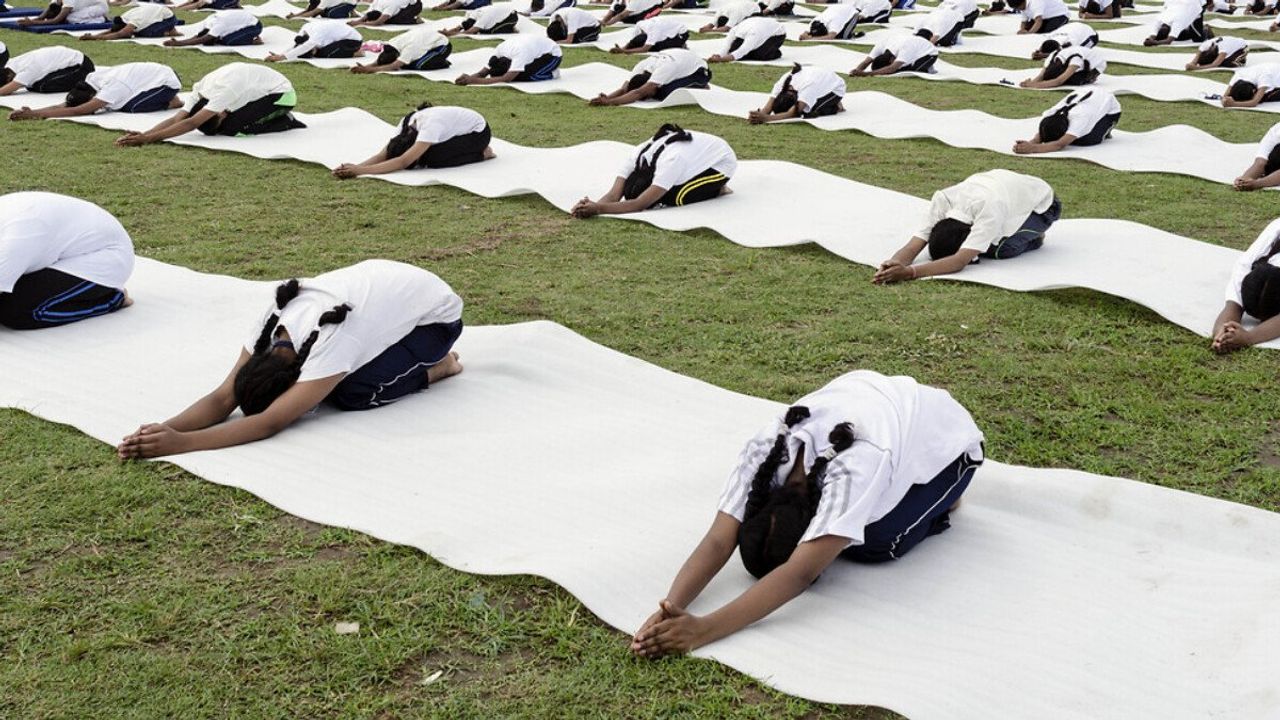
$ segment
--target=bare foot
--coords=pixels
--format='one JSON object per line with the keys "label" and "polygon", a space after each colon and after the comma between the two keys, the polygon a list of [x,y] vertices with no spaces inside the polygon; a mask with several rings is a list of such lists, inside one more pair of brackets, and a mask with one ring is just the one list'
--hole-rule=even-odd
{"label": "bare foot", "polygon": [[121,291],[124,295],[124,299],[121,304],[119,309],[123,309],[131,306],[134,302],[130,296],[127,290],[122,289]]}
{"label": "bare foot", "polygon": [[492,149],[492,148],[487,146],[483,152],[483,160],[489,160],[493,159],[497,156]]}
{"label": "bare foot", "polygon": [[448,356],[436,364],[428,368],[428,383],[433,384],[451,376],[461,373],[464,370],[457,352],[451,352]]}

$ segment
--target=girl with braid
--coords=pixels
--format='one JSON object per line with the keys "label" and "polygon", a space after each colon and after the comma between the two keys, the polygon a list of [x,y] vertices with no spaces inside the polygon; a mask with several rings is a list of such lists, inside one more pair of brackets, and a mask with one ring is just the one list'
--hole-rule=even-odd
{"label": "girl with braid", "polygon": [[[1215,322],[1211,347],[1215,352],[1226,353],[1272,340],[1280,337],[1280,220],[1276,220],[1266,227],[1251,246],[1239,257],[1226,288],[1226,303]],[[1253,328],[1247,328],[1241,323],[1246,314],[1260,321]]]}
{"label": "girl with braid", "polygon": [[[730,476],[711,527],[676,576],[666,596],[633,638],[631,649],[637,655],[650,658],[687,652],[727,636],[765,617],[807,589],[837,557],[861,563],[879,563],[900,558],[925,539],[949,528],[949,517],[983,459],[982,435],[967,411],[945,391],[922,385],[908,377],[889,377],[865,370],[848,373],[800,400],[748,442]],[[736,548],[747,571],[760,580],[731,602],[705,616],[692,615],[685,609],[723,568]]]}
{"label": "girl with braid", "polygon": [[[370,260],[312,278],[281,283],[264,323],[258,324],[229,374],[217,388],[165,423],[143,425],[116,448],[121,459],[149,458],[250,443],[277,434],[324,401],[342,410],[364,410],[388,404],[463,371],[457,354],[450,350],[462,331],[462,300],[437,275],[413,266],[385,260]],[[227,420],[238,406],[244,415]]]}

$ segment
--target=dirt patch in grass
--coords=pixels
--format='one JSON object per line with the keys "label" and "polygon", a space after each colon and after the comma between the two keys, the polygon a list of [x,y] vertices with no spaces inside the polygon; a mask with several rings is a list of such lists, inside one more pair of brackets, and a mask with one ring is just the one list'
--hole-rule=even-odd
{"label": "dirt patch in grass", "polygon": [[1260,444],[1259,453],[1259,460],[1262,466],[1270,468],[1280,468],[1280,422],[1273,424],[1269,432],[1264,435]]}

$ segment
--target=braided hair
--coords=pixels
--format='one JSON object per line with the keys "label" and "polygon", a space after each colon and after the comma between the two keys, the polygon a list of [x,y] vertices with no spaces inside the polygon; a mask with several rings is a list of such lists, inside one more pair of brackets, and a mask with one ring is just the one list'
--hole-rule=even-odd
{"label": "braided hair", "polygon": [[1041,142],[1047,143],[1057,141],[1065,135],[1070,126],[1069,115],[1072,109],[1089,99],[1094,92],[1090,91],[1080,96],[1073,94],[1068,97],[1061,107],[1056,110],[1050,115],[1042,119],[1039,124],[1039,134]]}
{"label": "braided hair", "polygon": [[772,110],[775,113],[784,113],[789,111],[798,103],[798,93],[791,84],[794,76],[802,70],[802,66],[796,63],[784,79],[782,87],[773,99]]}
{"label": "braided hair", "polygon": [[745,567],[755,578],[761,578],[788,560],[816,514],[822,493],[822,482],[831,459],[851,446],[855,439],[853,426],[848,422],[837,425],[828,436],[832,448],[816,458],[802,483],[787,483],[775,489],[773,480],[778,468],[789,460],[787,442],[790,429],[810,416],[810,410],[802,405],[789,408],[784,418],[785,428],[778,434],[770,451],[755,473],[747,500],[743,521],[738,530],[739,553]]}
{"label": "braided hair", "polygon": [[[624,181],[623,195],[626,200],[634,200],[651,186],[658,160],[667,147],[673,142],[690,142],[693,135],[676,124],[668,123],[662,125],[652,138],[637,155],[634,168]],[[650,158],[646,157],[647,153],[657,143],[661,143]]]}
{"label": "braided hair", "polygon": [[385,150],[386,158],[391,159],[401,156],[409,150],[417,142],[418,131],[409,124],[416,112],[433,107],[431,101],[425,101],[417,106],[416,110],[407,113],[400,122],[397,134],[388,143]]}
{"label": "braided hair", "polygon": [[281,314],[287,304],[298,296],[301,288],[298,279],[292,279],[276,287],[276,310],[268,319],[255,343],[251,357],[238,372],[233,382],[233,393],[236,403],[246,416],[263,412],[296,382],[303,366],[319,336],[319,328],[325,325],[342,323],[352,308],[346,304],[337,305],[320,316],[317,325],[297,351],[295,359],[287,359],[271,352],[273,336],[278,326]]}
{"label": "braided hair", "polygon": [[1267,320],[1280,314],[1280,268],[1271,264],[1270,260],[1280,252],[1280,235],[1273,240],[1268,252],[1253,263],[1249,272],[1241,283],[1241,296],[1243,307],[1246,313],[1260,320]]}

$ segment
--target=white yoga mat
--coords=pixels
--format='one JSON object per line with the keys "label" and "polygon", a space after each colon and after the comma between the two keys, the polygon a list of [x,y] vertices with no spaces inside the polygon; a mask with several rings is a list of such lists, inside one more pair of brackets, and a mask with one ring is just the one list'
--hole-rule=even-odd
{"label": "white yoga mat", "polygon": [[[1041,249],[1010,261],[984,261],[946,279],[974,282],[1021,292],[1080,286],[1130,300],[1206,338],[1223,303],[1223,291],[1239,252],[1128,221],[1070,218],[1054,225]],[[873,266],[887,258],[913,234],[929,206],[927,200],[847,179],[788,162],[743,160],[730,184],[734,194],[694,205],[615,216],[677,232],[706,227],[745,247],[779,247],[813,242],[850,261]],[[498,160],[443,170],[416,170],[371,177],[399,184],[419,186],[445,184],[490,198],[536,193],[566,212],[583,196],[599,196],[612,184],[616,170],[634,148],[620,142],[600,141],[562,148],[530,148],[495,139],[492,145]],[[211,137],[192,132],[169,141],[178,144],[239,152],[263,159],[293,159],[332,167],[372,156],[394,133],[393,126],[362,110],[350,108],[317,115],[298,114],[308,129],[254,137]],[[153,125],[157,116],[113,113],[74,120],[119,130],[141,130]],[[784,207],[777,206],[777,186],[806,189],[788,197]],[[825,211],[834,203],[860,211],[836,217]],[[572,172],[546,173],[547,167],[574,168]],[[1251,239],[1256,230],[1241,229]],[[1280,339],[1265,346],[1280,347]]]}
{"label": "white yoga mat", "polygon": [[[786,692],[820,701],[885,706],[916,720],[1061,718],[1266,719],[1280,713],[1280,603],[1280,515],[1136,482],[1070,471],[1029,469],[990,461],[978,472],[950,529],[896,563],[865,567],[839,560],[806,592],[766,620],[697,652]],[[665,593],[671,578],[710,522],[722,483],[743,443],[784,406],[721,389],[611,351],[548,321],[466,329],[458,345],[466,372],[396,404],[365,413],[320,412],[259,444],[169,458],[202,479],[244,489],[293,515],[418,548],[452,567],[477,574],[536,574],[562,585],[618,633],[619,649]],[[270,300],[273,286],[140,260],[130,286],[137,305],[124,311],[63,328],[22,333],[1,330],[0,406],[20,408],[112,444],[143,422],[166,419],[222,379],[248,326]],[[751,581],[735,556],[691,610],[706,613],[745,589]],[[492,473],[494,452],[522,459],[516,472]]]}

